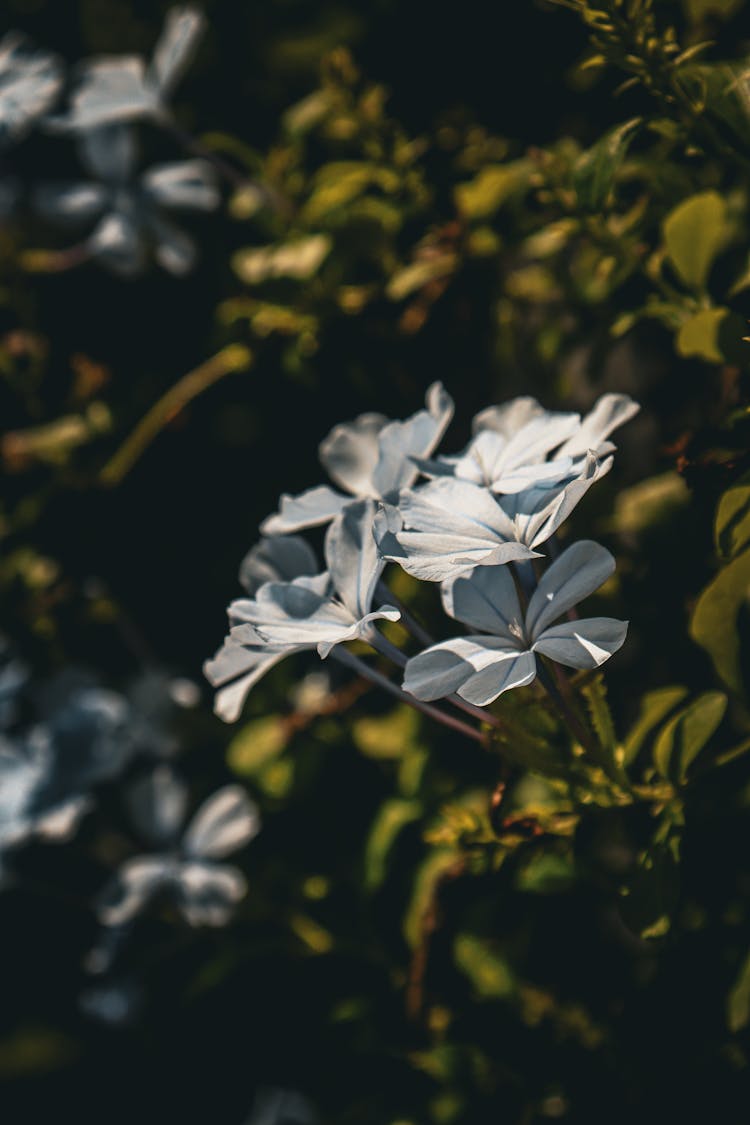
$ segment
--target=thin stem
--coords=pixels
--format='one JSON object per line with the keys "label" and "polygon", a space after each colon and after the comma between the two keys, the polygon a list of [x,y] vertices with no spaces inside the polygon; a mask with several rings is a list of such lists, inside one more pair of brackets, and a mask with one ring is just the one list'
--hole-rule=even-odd
{"label": "thin stem", "polygon": [[158,400],[141,420],[120,448],[100,472],[100,483],[107,485],[118,484],[164,427],[194,398],[227,374],[248,368],[252,362],[252,354],[244,345],[234,344],[226,347],[197,368],[183,377]]}
{"label": "thin stem", "polygon": [[[446,701],[458,709],[482,722],[497,728],[503,728],[504,724],[499,718],[484,709],[466,701],[456,694],[452,694],[444,697]],[[374,630],[368,641],[374,649],[390,659],[400,668],[404,668],[409,660],[404,653],[394,645],[377,630]]]}
{"label": "thin stem", "polygon": [[401,620],[405,627],[420,644],[428,647],[434,644],[435,640],[431,635],[412,614],[408,608],[401,600],[384,582],[380,581],[377,588],[379,596],[391,602],[401,612]]}
{"label": "thin stem", "polygon": [[397,685],[353,654],[339,646],[332,650],[330,656],[392,695],[396,698],[446,726],[485,746],[486,736],[475,728],[431,705],[420,700],[406,692]]}

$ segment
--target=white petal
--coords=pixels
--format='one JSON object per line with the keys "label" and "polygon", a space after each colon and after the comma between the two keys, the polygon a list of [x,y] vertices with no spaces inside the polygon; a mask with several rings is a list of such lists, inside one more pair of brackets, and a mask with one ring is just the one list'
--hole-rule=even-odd
{"label": "white petal", "polygon": [[512,437],[518,430],[534,418],[545,413],[543,409],[536,399],[526,396],[516,398],[505,404],[487,408],[476,415],[472,424],[472,430],[475,434],[485,430],[492,430],[508,438]]}
{"label": "white petal", "polygon": [[579,429],[560,450],[560,454],[573,456],[585,454],[589,449],[602,454],[613,449],[612,444],[605,441],[613,431],[624,424],[640,411],[640,406],[626,394],[609,394],[602,395],[583,420]]}
{"label": "white petal", "polygon": [[136,163],[136,152],[135,133],[131,127],[120,124],[112,124],[88,130],[80,138],[81,159],[92,175],[108,183],[126,184],[130,179]]}
{"label": "white petal", "polygon": [[375,586],[385,566],[385,561],[379,555],[373,532],[375,513],[375,504],[373,500],[367,499],[354,502],[346,507],[342,513],[334,519],[326,535],[325,546],[325,557],[335,592],[355,619],[363,617],[370,609]]}
{"label": "white petal", "polygon": [[83,223],[99,216],[109,201],[109,191],[102,185],[84,182],[78,183],[62,184],[49,183],[40,185],[33,190],[33,202],[38,212],[51,221],[61,223]]}
{"label": "white petal", "polygon": [[240,565],[239,580],[250,596],[254,595],[260,586],[269,581],[290,581],[301,575],[312,575],[318,572],[318,568],[314,553],[305,540],[296,535],[265,537],[249,551]]}
{"label": "white petal", "polygon": [[206,800],[194,816],[183,837],[183,847],[186,854],[193,858],[204,859],[220,859],[241,848],[258,833],[260,826],[258,809],[240,785],[229,785],[219,790]]}
{"label": "white petal", "polygon": [[267,518],[261,525],[260,530],[267,535],[282,534],[320,525],[328,522],[341,512],[350,501],[349,497],[344,496],[325,485],[309,489],[295,497],[284,493],[281,498],[279,512]]}
{"label": "white petal", "polygon": [[609,618],[589,618],[564,623],[545,630],[533,646],[533,650],[539,652],[564,665],[578,669],[592,669],[601,665],[622,646],[626,638],[628,623]]}
{"label": "white petal", "polygon": [[165,207],[204,210],[213,210],[221,203],[221,196],[216,175],[212,167],[204,160],[195,160],[174,162],[151,166],[141,178],[142,185],[157,203]]}
{"label": "white petal", "polygon": [[175,866],[173,862],[161,856],[138,856],[128,861],[121,867],[112,883],[104,889],[98,903],[97,909],[99,917],[104,924],[110,926],[120,926],[132,920],[148,903],[155,894],[169,884],[174,876]]}
{"label": "white petal", "polygon": [[138,56],[101,57],[87,61],[80,66],[80,81],[71,99],[71,108],[68,116],[51,119],[49,123],[52,129],[71,129],[85,131],[100,126],[154,115],[159,109],[154,90],[146,84],[143,59]]}
{"label": "white petal", "polygon": [[590,594],[599,588],[614,572],[616,564],[610,552],[594,541],[583,540],[570,545],[548,568],[530,599],[526,616],[526,626],[532,639],[538,637],[543,630]]}
{"label": "white petal", "polygon": [[429,701],[442,698],[457,692],[464,696],[463,687],[476,676],[482,674],[488,668],[498,668],[497,672],[492,674],[500,686],[493,696],[491,692],[486,702],[500,694],[506,668],[524,654],[516,647],[510,648],[506,642],[491,636],[478,636],[451,639],[433,646],[408,661],[405,669],[403,689],[421,700]]}
{"label": "white petal", "polygon": [[236,905],[247,892],[247,884],[242,872],[231,866],[199,862],[190,862],[180,865],[176,883],[178,894],[178,904],[190,926],[223,926],[229,921]]}
{"label": "white petal", "polygon": [[480,566],[464,576],[457,577],[445,583],[442,589],[443,606],[448,615],[481,632],[500,636],[515,646],[522,634],[523,616],[513,580],[506,566]]}
{"label": "white petal", "polygon": [[454,408],[453,401],[440,383],[433,383],[426,393],[426,409],[416,413],[406,420],[391,422],[381,430],[378,441],[379,451],[378,463],[373,475],[374,494],[385,499],[393,496],[401,489],[409,486],[417,479],[418,471],[411,457],[428,457],[436,448],[452,418]]}
{"label": "white petal", "polygon": [[509,441],[504,452],[503,463],[505,467],[514,467],[531,464],[545,458],[549,452],[557,447],[579,428],[580,418],[579,414],[545,413],[531,420],[517,431]]}
{"label": "white petal", "polygon": [[203,669],[205,676],[212,685],[219,687],[214,700],[214,711],[224,722],[233,722],[238,718],[247,695],[254,685],[269,671],[287,655],[291,653],[291,649],[272,650],[263,642],[257,647],[247,647],[235,641],[230,634],[214,658],[206,662]]}
{"label": "white petal", "polygon": [[149,75],[164,97],[168,96],[177,84],[195,53],[198,44],[207,26],[206,18],[199,9],[190,5],[172,7],[167,14],[164,27],[155,49]]}
{"label": "white petal", "polygon": [[359,415],[353,422],[340,424],[333,428],[319,447],[320,460],[333,481],[346,491],[356,496],[375,496],[372,480],[379,454],[378,435],[388,421],[385,416],[375,413]]}

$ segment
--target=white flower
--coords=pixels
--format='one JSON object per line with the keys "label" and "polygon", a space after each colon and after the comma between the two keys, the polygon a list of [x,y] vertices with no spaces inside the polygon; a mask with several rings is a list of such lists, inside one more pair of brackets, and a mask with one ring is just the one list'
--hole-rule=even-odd
{"label": "white flower", "polygon": [[45,51],[30,49],[20,34],[10,32],[0,42],[0,146],[4,147],[9,142],[20,139],[51,106],[58,94],[63,80],[62,67],[56,58]]}
{"label": "white flower", "polygon": [[549,567],[530,599],[524,615],[508,567],[481,567],[444,585],[443,602],[446,613],[480,632],[436,644],[407,662],[403,688],[425,702],[456,693],[469,702],[483,707],[504,692],[533,682],[537,673],[536,654],[543,654],[564,665],[580,670],[598,667],[624,644],[628,623],[609,618],[592,618],[553,623],[597,588],[613,573],[616,564],[609,552],[591,540],[574,543]]}
{"label": "white flower", "polygon": [[250,841],[260,830],[259,811],[240,786],[229,785],[216,792],[201,805],[174,846],[185,811],[187,791],[167,767],[160,767],[144,782],[134,787],[132,798],[134,818],[140,831],[163,849],[155,853],[137,856],[125,862],[99,899],[98,915],[106,926],[119,927],[131,922],[156,895],[167,893],[190,925],[221,926],[228,921],[235,905],[247,891],[246,881],[238,868],[218,862]]}
{"label": "white flower", "polygon": [[335,483],[345,490],[344,494],[326,485],[312,488],[295,497],[287,494],[281,497],[279,512],[267,518],[260,528],[265,534],[281,534],[326,523],[362,498],[394,500],[400,489],[410,487],[420,473],[413,459],[431,455],[444,433],[453,415],[453,403],[441,384],[435,383],[426,391],[426,409],[419,411],[404,421],[390,421],[380,414],[363,414],[352,422],[336,426],[319,446],[320,460]]}
{"label": "white flower", "polygon": [[[210,682],[221,689],[216,698],[215,708],[220,717],[230,721],[238,715],[247,692],[276,663],[291,653],[316,649],[324,659],[335,645],[359,638],[367,640],[376,620],[397,620],[401,614],[393,607],[386,604],[373,611],[371,607],[376,585],[385,565],[378,553],[372,532],[376,504],[372,499],[351,502],[334,520],[326,535],[325,553],[328,570],[316,575],[304,574],[289,581],[268,581],[258,587],[251,598],[237,600],[229,606],[230,633],[214,659],[206,664],[204,671]],[[255,554],[250,578],[251,588],[260,563],[266,564],[272,553],[279,559],[279,540]],[[300,561],[307,557],[296,544],[294,551]]]}
{"label": "white flower", "polygon": [[102,126],[148,117],[158,119],[168,116],[168,100],[191,60],[206,26],[205,18],[199,10],[189,5],[169,9],[164,28],[155,48],[153,59],[147,68],[142,56],[107,56],[84,61],[80,66],[79,82],[71,98],[70,112],[65,116],[50,119],[48,123],[51,129],[86,131]]}
{"label": "white flower", "polygon": [[611,469],[612,457],[601,460],[588,453],[577,476],[556,481],[538,482],[522,491],[499,497],[489,490],[456,478],[442,477],[401,494],[397,509],[388,505],[379,513],[375,523],[375,535],[384,559],[397,562],[410,574],[429,581],[443,581],[464,573],[476,566],[485,566],[538,557],[537,548],[547,541],[570,514],[594,482]]}
{"label": "white flower", "polygon": [[117,125],[95,129],[83,135],[80,144],[82,163],[97,180],[39,185],[34,192],[35,205],[41,214],[59,225],[96,224],[85,242],[88,252],[104,265],[123,276],[134,276],[145,266],[149,247],[153,247],[155,258],[163,268],[176,275],[184,274],[193,266],[197,252],[192,239],[166,216],[165,210],[212,210],[220,203],[220,194],[213,169],[203,160],[180,161],[154,166],[139,176],[135,173],[136,153],[133,133],[128,127]]}
{"label": "white flower", "polygon": [[584,470],[586,455],[593,454],[601,458],[616,447],[607,440],[610,433],[638,412],[639,407],[626,395],[607,394],[600,398],[590,413],[582,420],[578,413],[546,412],[534,398],[519,398],[503,406],[490,408],[477,415],[474,421],[474,436],[462,454],[429,460],[415,459],[420,470],[427,476],[449,476],[468,481],[500,494],[516,494],[536,485],[551,486],[576,478]]}

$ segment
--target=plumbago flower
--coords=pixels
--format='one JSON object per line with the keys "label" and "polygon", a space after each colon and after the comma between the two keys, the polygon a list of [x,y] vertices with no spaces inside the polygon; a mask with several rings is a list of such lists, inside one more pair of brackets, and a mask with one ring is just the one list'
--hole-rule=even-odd
{"label": "plumbago flower", "polygon": [[455,692],[467,701],[484,707],[505,691],[531,683],[537,676],[537,655],[544,655],[559,663],[579,670],[599,667],[624,644],[628,623],[605,617],[576,619],[554,624],[582,600],[601,586],[615,570],[615,560],[609,552],[593,541],[579,541],[563,552],[544,574],[523,611],[508,567],[481,567],[445,583],[441,592],[445,613],[479,632],[435,644],[407,662],[403,689],[421,700],[435,700]]}
{"label": "plumbago flower", "polygon": [[49,109],[57,97],[63,81],[63,71],[59,60],[46,51],[31,48],[24,38],[16,32],[9,32],[0,42],[0,148],[21,139]]}
{"label": "plumbago flower", "polygon": [[490,408],[475,418],[476,436],[461,457],[418,462],[421,468],[436,478],[424,485],[402,491],[397,507],[387,507],[378,515],[375,532],[384,558],[398,562],[410,575],[430,581],[448,580],[479,566],[531,559],[572,512],[591,486],[612,468],[610,433],[636,413],[639,407],[624,395],[605,395],[582,421],[578,414],[547,414],[534,399],[518,399],[503,407]]}
{"label": "plumbago flower", "polygon": [[205,18],[199,9],[189,5],[170,8],[149,67],[141,56],[105,56],[84,61],[80,66],[79,80],[71,99],[70,109],[67,115],[49,119],[48,128],[55,130],[87,131],[100,126],[146,118],[164,120],[170,117],[168,101],[193,57],[206,26]]}
{"label": "plumbago flower", "polygon": [[95,224],[85,243],[83,259],[93,257],[121,276],[132,276],[144,269],[150,245],[159,264],[172,274],[181,275],[192,269],[196,256],[195,242],[164,214],[165,210],[211,210],[217,208],[221,198],[213,169],[204,161],[197,159],[155,165],[139,176],[135,172],[137,157],[134,133],[124,125],[96,128],[83,135],[80,142],[81,161],[96,180],[42,185],[34,191],[34,201],[39,212],[51,221],[68,226]]}
{"label": "plumbago flower", "polygon": [[440,383],[433,383],[426,393],[425,408],[404,421],[390,421],[381,414],[369,413],[361,415],[352,422],[336,426],[319,446],[320,459],[333,481],[345,490],[344,494],[326,485],[315,487],[295,496],[282,494],[279,511],[264,521],[260,529],[267,535],[283,534],[326,523],[362,498],[387,501],[395,500],[400,490],[410,487],[420,474],[415,459],[428,457],[440,441],[453,415],[453,402]]}
{"label": "plumbago flower", "polygon": [[131,715],[126,700],[114,693],[94,688],[79,691],[70,696],[63,707],[46,720],[19,734],[0,735],[0,854],[34,837],[57,841],[67,839],[91,804],[91,791],[94,786],[117,775],[135,751],[130,724]]}
{"label": "plumbago flower", "polygon": [[236,785],[225,786],[204,801],[182,832],[187,804],[187,790],[168,767],[161,767],[132,788],[131,806],[136,828],[153,847],[154,851],[127,860],[100,897],[97,908],[100,920],[108,927],[125,927],[159,895],[170,897],[190,926],[222,926],[229,920],[236,904],[246,893],[247,885],[243,874],[236,867],[219,862],[245,845],[261,830],[258,810],[242,788]]}
{"label": "plumbago flower", "polygon": [[356,639],[374,640],[374,621],[399,619],[400,611],[388,604],[372,610],[373,594],[386,562],[379,556],[372,532],[376,503],[371,499],[352,501],[333,521],[324,539],[327,570],[317,574],[314,555],[305,542],[297,537],[267,539],[252,550],[243,563],[239,577],[252,597],[233,602],[229,608],[230,631],[220,651],[203,667],[208,680],[219,689],[214,706],[218,715],[229,722],[236,718],[251,687],[282,658],[295,652],[315,649],[324,659],[336,645]]}

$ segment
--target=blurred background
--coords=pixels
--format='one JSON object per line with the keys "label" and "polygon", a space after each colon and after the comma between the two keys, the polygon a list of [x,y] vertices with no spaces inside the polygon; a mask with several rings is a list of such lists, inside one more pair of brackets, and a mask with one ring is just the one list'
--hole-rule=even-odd
{"label": "blurred background", "polygon": [[[189,931],[159,917],[144,919],[120,961],[114,1013],[94,998],[85,958],[99,938],[91,903],[122,847],[124,812],[114,787],[68,849],[35,844],[18,860],[23,877],[0,896],[0,1076],[4,1122],[38,1122],[70,1109],[80,1121],[211,1121],[218,1125],[315,1120],[297,1104],[275,1117],[253,1098],[264,1087],[303,1091],[322,1121],[374,1123],[667,1120],[689,1111],[733,1122],[748,1094],[746,1049],[726,1036],[725,999],[748,940],[748,809],[742,802],[719,815],[725,793],[749,784],[744,764],[702,787],[685,850],[688,915],[664,951],[623,928],[612,906],[622,828],[593,816],[576,845],[582,867],[489,873],[446,887],[443,911],[494,934],[502,953],[477,972],[484,951],[457,947],[452,926],[433,940],[427,1015],[415,1024],[403,1011],[412,958],[402,928],[413,873],[423,854],[421,823],[406,830],[383,882],[365,868],[369,827],[390,792],[401,739],[432,756],[428,817],[459,792],[492,791],[495,765],[426,725],[388,733],[389,705],[371,698],[281,738],[270,719],[304,707],[294,689],[310,665],[283,666],[254,693],[239,728],[216,720],[200,666],[219,647],[240,561],[282,492],[296,493],[323,480],[316,448],[333,424],[371,409],[402,418],[420,407],[428,384],[441,379],[458,404],[446,451],[463,446],[475,411],[516,394],[537,394],[547,406],[586,409],[603,390],[626,391],[643,402],[643,413],[622,435],[618,467],[581,514],[576,529],[602,537],[624,561],[612,604],[636,621],[608,688],[615,713],[626,727],[646,687],[676,681],[702,691],[714,676],[706,653],[682,637],[687,606],[711,575],[711,526],[718,491],[748,467],[746,435],[718,436],[728,406],[745,400],[747,363],[737,341],[706,378],[706,354],[675,354],[671,328],[654,318],[611,338],[613,319],[644,302],[649,283],[638,273],[606,275],[583,253],[558,276],[533,236],[564,237],[565,168],[612,126],[649,111],[647,92],[615,93],[623,76],[580,71],[590,37],[574,14],[539,0],[496,9],[474,0],[449,9],[427,4],[205,0],[208,30],[172,101],[179,128],[236,169],[216,211],[183,220],[199,248],[195,269],[181,278],[154,267],[124,279],[91,260],[73,268],[46,268],[71,239],[42,220],[29,203],[35,182],[84,178],[71,138],[34,132],[18,149],[24,198],[0,231],[0,416],[2,467],[0,626],[47,693],[86,676],[133,696],[175,735],[195,799],[239,776],[260,802],[266,826],[240,860],[251,889],[229,929]],[[101,53],[151,54],[169,4],[128,0],[3,0],[2,21],[70,62]],[[750,48],[748,5],[663,2],[655,8],[690,43],[710,34],[713,57],[742,58]],[[723,171],[689,156],[659,183],[650,171],[651,216],[632,244],[656,243],[663,214],[693,190],[732,187]],[[529,161],[544,172],[547,193],[502,205],[456,196],[489,163],[526,176]],[[299,241],[323,230],[329,249],[322,271],[264,271],[253,251],[283,242],[290,230]],[[138,130],[144,163],[184,158],[178,137],[145,122]],[[311,695],[347,689],[346,677],[323,666],[324,681],[304,680]],[[623,211],[639,202],[638,171],[623,187]],[[156,403],[158,421],[146,440],[138,425]],[[747,321],[743,291],[730,302],[731,316]],[[741,225],[734,248],[738,269],[747,252]],[[649,493],[626,492],[644,480],[660,482]],[[705,450],[731,449],[731,467]],[[157,406],[178,385],[185,398]],[[428,617],[437,603],[420,591]]]}

